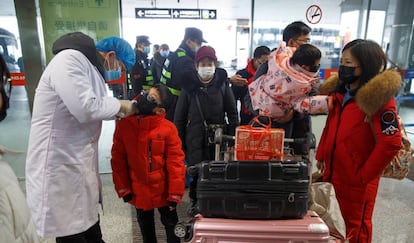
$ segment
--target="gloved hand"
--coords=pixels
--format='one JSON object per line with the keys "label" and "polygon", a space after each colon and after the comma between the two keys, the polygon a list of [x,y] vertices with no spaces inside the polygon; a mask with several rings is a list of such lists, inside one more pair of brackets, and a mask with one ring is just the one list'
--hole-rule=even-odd
{"label": "gloved hand", "polygon": [[132,104],[136,103],[134,101],[126,100],[119,100],[121,107],[120,105],[120,109],[117,115],[118,116],[122,118],[123,117],[124,117],[135,114],[137,111],[136,107]]}
{"label": "gloved hand", "polygon": [[177,205],[177,203],[175,202],[169,201],[168,204],[170,212],[171,211],[175,210]]}
{"label": "gloved hand", "polygon": [[128,194],[124,196],[123,195],[123,200],[124,202],[128,202],[132,200],[133,196],[130,192],[129,194]]}

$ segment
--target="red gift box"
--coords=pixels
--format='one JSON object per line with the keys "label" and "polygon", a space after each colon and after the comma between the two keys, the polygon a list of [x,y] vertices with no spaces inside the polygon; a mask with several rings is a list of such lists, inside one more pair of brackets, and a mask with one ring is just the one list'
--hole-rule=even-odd
{"label": "red gift box", "polygon": [[240,126],[236,128],[235,151],[235,159],[240,161],[247,160],[283,160],[284,135],[284,130],[279,128],[259,127],[254,127],[250,125],[246,125],[244,126]]}

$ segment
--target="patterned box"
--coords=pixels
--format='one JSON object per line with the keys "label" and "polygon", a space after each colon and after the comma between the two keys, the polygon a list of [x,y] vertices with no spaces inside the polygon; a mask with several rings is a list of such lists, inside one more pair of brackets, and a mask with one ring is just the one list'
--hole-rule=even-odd
{"label": "patterned box", "polygon": [[284,130],[277,128],[271,128],[253,127],[249,125],[241,126],[236,128],[235,151],[235,160],[243,161],[244,160],[283,160],[284,134]]}

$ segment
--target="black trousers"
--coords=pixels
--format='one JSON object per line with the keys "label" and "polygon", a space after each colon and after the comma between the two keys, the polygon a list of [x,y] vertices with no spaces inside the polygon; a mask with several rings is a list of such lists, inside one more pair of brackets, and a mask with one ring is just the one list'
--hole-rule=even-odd
{"label": "black trousers", "polygon": [[99,220],[97,223],[92,226],[87,230],[81,233],[76,234],[67,236],[59,237],[56,238],[56,242],[59,243],[105,243],[102,238],[101,227],[100,229]]}
{"label": "black trousers", "polygon": [[[143,240],[143,243],[156,243],[157,241],[155,228],[154,213],[154,209],[146,211],[137,208],[137,219],[140,227]],[[180,239],[174,234],[174,227],[178,222],[178,218],[177,211],[175,210],[170,211],[168,206],[157,208],[160,214],[160,218],[161,222],[164,226],[166,234],[167,239],[167,243],[179,243]]]}

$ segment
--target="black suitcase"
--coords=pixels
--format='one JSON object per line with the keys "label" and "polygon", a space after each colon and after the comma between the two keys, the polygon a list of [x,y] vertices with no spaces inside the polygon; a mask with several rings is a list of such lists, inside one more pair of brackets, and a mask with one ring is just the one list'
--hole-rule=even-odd
{"label": "black suitcase", "polygon": [[308,191],[309,181],[308,164],[303,161],[270,162],[254,161],[231,161],[227,162],[212,161],[208,162],[203,162],[198,165],[197,201],[200,213],[204,217],[244,219],[264,219],[303,218],[307,212]]}

